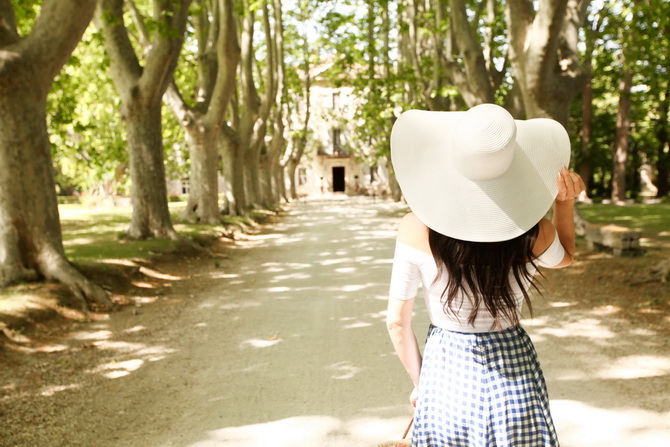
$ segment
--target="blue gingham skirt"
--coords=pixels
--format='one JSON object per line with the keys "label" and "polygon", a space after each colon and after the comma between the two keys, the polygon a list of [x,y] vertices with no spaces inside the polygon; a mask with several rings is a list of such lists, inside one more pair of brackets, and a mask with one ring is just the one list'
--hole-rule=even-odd
{"label": "blue gingham skirt", "polygon": [[431,325],[424,353],[414,423],[412,431],[412,447],[555,447],[559,445],[549,408],[547,389],[534,346],[525,330],[518,325],[500,332],[470,333],[451,332]]}

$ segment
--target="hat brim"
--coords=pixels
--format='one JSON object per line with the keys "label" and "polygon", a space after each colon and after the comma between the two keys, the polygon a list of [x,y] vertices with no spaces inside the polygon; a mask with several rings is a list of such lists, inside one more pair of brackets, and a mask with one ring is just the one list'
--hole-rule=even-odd
{"label": "hat brim", "polygon": [[472,180],[461,174],[454,164],[452,137],[457,128],[458,122],[465,112],[440,112],[411,110],[402,114],[395,123],[391,135],[391,154],[394,171],[406,201],[411,209],[422,222],[435,231],[457,239],[480,242],[492,242],[512,239],[528,231],[548,212],[558,192],[557,178],[562,166],[568,166],[570,158],[570,142],[567,132],[557,121],[546,119],[516,120],[516,139],[511,166],[501,175],[491,180]]}

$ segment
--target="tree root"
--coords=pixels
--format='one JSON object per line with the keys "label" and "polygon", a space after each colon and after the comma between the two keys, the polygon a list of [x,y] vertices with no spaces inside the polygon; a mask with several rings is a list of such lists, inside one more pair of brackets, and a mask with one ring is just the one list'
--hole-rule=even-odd
{"label": "tree root", "polygon": [[3,287],[23,281],[33,281],[38,279],[38,275],[35,270],[27,269],[19,264],[12,264],[11,267],[0,265],[0,287]]}
{"label": "tree root", "polygon": [[172,228],[165,227],[161,227],[147,230],[146,232],[136,231],[131,225],[125,234],[128,239],[135,240],[144,240],[150,238],[163,239],[167,239],[175,241],[178,241],[182,239],[182,237],[177,231]]}
{"label": "tree root", "polygon": [[82,306],[85,311],[94,311],[107,312],[115,309],[115,305],[111,300],[107,292],[102,288],[88,279],[63,257],[55,262],[50,262],[42,266],[42,272],[46,278],[55,280],[62,283],[70,288],[75,297],[80,301]]}

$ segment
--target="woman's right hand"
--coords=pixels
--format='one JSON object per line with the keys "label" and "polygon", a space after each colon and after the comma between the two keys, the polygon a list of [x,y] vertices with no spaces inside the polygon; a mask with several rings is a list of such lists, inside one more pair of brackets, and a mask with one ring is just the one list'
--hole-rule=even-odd
{"label": "woman's right hand", "polygon": [[585,185],[581,177],[577,173],[570,171],[564,167],[561,171],[558,178],[558,194],[555,200],[559,202],[573,200],[581,194],[585,189]]}
{"label": "woman's right hand", "polygon": [[416,403],[418,395],[418,389],[415,387],[410,395],[410,402],[413,407],[416,408]]}

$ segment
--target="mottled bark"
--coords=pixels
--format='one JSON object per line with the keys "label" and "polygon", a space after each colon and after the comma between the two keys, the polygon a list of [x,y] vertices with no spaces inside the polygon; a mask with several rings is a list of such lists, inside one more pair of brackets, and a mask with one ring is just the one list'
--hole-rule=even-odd
{"label": "mottled bark", "polygon": [[298,167],[306,149],[311,115],[311,91],[312,81],[310,73],[311,68],[310,59],[310,49],[309,42],[306,36],[303,36],[302,48],[304,57],[302,67],[304,75],[304,83],[303,90],[305,105],[305,110],[302,122],[302,127],[294,137],[285,155],[282,163],[285,167],[289,183],[289,195],[292,200],[298,199],[296,175]]}
{"label": "mottled bark", "polygon": [[589,22],[585,29],[586,40],[585,45],[583,68],[584,83],[582,89],[582,116],[581,137],[580,154],[578,164],[576,167],[586,186],[586,193],[589,193],[592,180],[593,164],[592,144],[593,98],[593,87],[592,83],[593,73],[593,51],[594,53],[597,38],[600,33],[602,25],[602,15],[598,15],[597,19],[593,22]]}
{"label": "mottled bark", "polygon": [[240,56],[240,49],[237,37],[235,4],[234,0],[216,0],[211,10],[206,7],[209,2],[199,1],[201,15],[195,19],[196,33],[199,38],[199,81],[195,88],[197,92],[196,105],[190,106],[186,103],[174,82],[169,86],[164,99],[186,132],[191,164],[190,187],[188,203],[183,216],[185,220],[212,223],[217,223],[221,220],[218,202],[218,190],[219,140],[225,124],[225,114],[235,90],[236,73]]}
{"label": "mottled bark", "polygon": [[44,278],[60,281],[69,286],[78,298],[106,309],[112,305],[105,291],[87,279],[69,263],[64,254],[49,140],[46,121],[46,97],[55,77],[71,55],[92,17],[95,5],[95,0],[83,1],[64,0],[56,2],[45,2],[30,34],[22,39],[17,35],[10,1],[4,0],[0,2],[0,139],[0,253],[0,287],[20,281]]}
{"label": "mottled bark", "polygon": [[534,2],[527,0],[508,0],[506,10],[510,59],[524,99],[524,108],[528,118],[541,117],[550,117],[560,122],[567,128],[571,102],[581,87],[583,80],[577,46],[579,30],[586,14],[586,8],[591,0],[545,0],[537,3],[537,12],[534,8]]}
{"label": "mottled bark", "polygon": [[241,44],[240,96],[241,96],[239,127],[236,129],[239,140],[239,148],[244,154],[244,178],[247,197],[247,205],[253,207],[259,206],[260,186],[258,177],[259,161],[259,154],[254,142],[254,128],[258,120],[261,103],[253,77],[254,51],[253,44],[255,15],[254,11],[247,11],[242,21]]}
{"label": "mottled bark", "polygon": [[656,164],[656,175],[655,184],[658,189],[657,193],[657,197],[666,197],[670,192],[670,132],[668,128],[669,123],[668,116],[670,105],[670,83],[663,94],[659,104],[659,119],[657,120],[655,133],[657,138],[658,150],[657,149],[658,158]]}
{"label": "mottled bark", "polygon": [[143,239],[149,237],[177,239],[178,235],[172,225],[168,204],[163,152],[161,114],[161,104],[160,100],[148,107],[138,104],[133,107],[124,107],[124,115],[127,125],[127,135],[131,181],[131,198],[133,208],[130,225],[127,231],[128,236],[135,239]]}
{"label": "mottled bark", "polygon": [[588,70],[585,78],[585,82],[582,91],[582,119],[581,134],[580,157],[579,164],[576,168],[585,183],[587,194],[590,189],[593,165],[591,149],[593,110],[593,100],[592,77],[590,70],[590,63],[588,63]]}
{"label": "mottled bark", "polygon": [[285,189],[281,157],[286,145],[284,115],[284,101],[286,97],[284,47],[282,7],[281,0],[273,0],[273,19],[272,23],[274,32],[274,62],[276,73],[276,80],[274,106],[271,117],[272,133],[271,139],[268,145],[268,151],[267,155],[269,166],[267,174],[266,194],[273,205],[280,203],[285,194]]}
{"label": "mottled bark", "polygon": [[245,183],[244,178],[245,174],[244,165],[244,151],[241,150],[239,138],[236,133],[226,126],[222,136],[221,147],[221,154],[223,158],[223,170],[224,176],[230,187],[230,195],[228,199],[229,213],[235,216],[242,216],[247,214],[247,200]]}
{"label": "mottled bark", "polygon": [[626,67],[625,59],[622,64],[624,68],[619,85],[619,98],[615,137],[613,151],[612,187],[611,198],[614,203],[623,203],[626,198],[626,177],[630,130],[631,89],[632,83],[632,73]]}
{"label": "mottled bark", "polygon": [[218,127],[210,128],[201,128],[194,125],[185,128],[187,144],[189,148],[190,171],[189,182],[189,194],[186,206],[182,218],[191,222],[200,222],[210,224],[221,223],[218,200]]}
{"label": "mottled bark", "polygon": [[178,236],[172,225],[168,206],[163,151],[161,108],[161,100],[174,70],[181,48],[190,0],[176,2],[165,0],[153,0],[154,22],[161,24],[162,31],[148,32],[143,19],[131,0],[127,3],[140,35],[140,40],[146,52],[143,66],[129,39],[129,32],[124,23],[124,0],[100,0],[95,22],[105,38],[105,48],[111,59],[110,74],[122,100],[122,115],[127,127],[131,181],[132,217],[127,233],[131,238],[141,239],[149,237],[168,237],[176,240]]}
{"label": "mottled bark", "polygon": [[483,50],[468,19],[465,0],[450,0],[451,14],[450,18],[452,38],[452,42],[457,45],[459,52],[462,56],[463,68],[454,60],[453,56],[445,61],[450,77],[459,90],[469,108],[482,103],[493,103],[495,90],[491,81],[492,77],[489,73],[489,70],[495,71],[493,64],[487,65]]}

